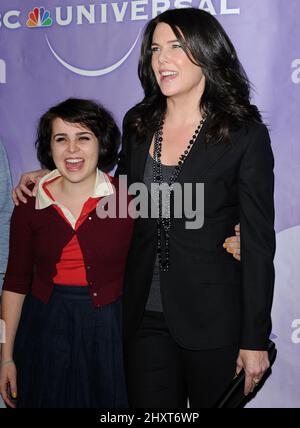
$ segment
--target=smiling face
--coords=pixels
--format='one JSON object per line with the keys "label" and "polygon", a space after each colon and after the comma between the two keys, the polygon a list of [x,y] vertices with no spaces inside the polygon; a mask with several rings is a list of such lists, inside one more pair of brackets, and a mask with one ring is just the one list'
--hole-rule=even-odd
{"label": "smiling face", "polygon": [[194,64],[189,58],[183,49],[170,26],[165,23],[159,23],[156,27],[153,35],[151,48],[152,52],[152,68],[161,91],[166,97],[177,97],[189,94],[199,96],[199,100],[204,92],[205,80],[201,67]]}
{"label": "smiling face", "polygon": [[99,142],[97,138],[91,130],[82,126],[78,123],[72,123],[66,122],[59,118],[55,118],[52,123],[51,150],[52,156],[56,167],[64,178],[73,183],[81,182],[92,179],[95,176],[97,168],[99,153]]}

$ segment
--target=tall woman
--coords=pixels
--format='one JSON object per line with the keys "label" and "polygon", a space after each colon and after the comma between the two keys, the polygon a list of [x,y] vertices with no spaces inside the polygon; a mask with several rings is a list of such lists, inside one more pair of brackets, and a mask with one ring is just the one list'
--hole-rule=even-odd
{"label": "tall woman", "polygon": [[98,168],[105,168],[115,161],[120,139],[120,133],[112,117],[103,107],[89,100],[69,99],[53,107],[42,116],[39,123],[37,145],[38,157],[42,165],[52,171],[40,181],[36,197],[14,209],[11,224],[9,259],[3,289],[2,317],[6,325],[6,342],[3,346],[0,366],[0,392],[7,405],[14,407],[62,407],[66,408],[89,407],[126,407],[127,402],[123,365],[121,314],[121,299],[126,258],[131,238],[133,219],[126,218],[99,218],[96,213],[96,207],[101,198],[118,194],[118,180],[112,180]]}
{"label": "tall woman", "polygon": [[[158,206],[158,218],[136,219],[126,270],[124,304],[125,357],[129,402],[132,407],[185,407],[188,399],[192,407],[211,407],[237,372],[244,368],[246,372],[245,395],[252,391],[269,365],[266,349],[271,326],[270,316],[274,279],[273,260],[275,244],[273,225],[274,216],[273,199],[273,158],[268,132],[256,107],[250,103],[249,82],[230,40],[216,19],[204,11],[190,8],[167,11],[150,21],[145,30],[139,65],[139,75],[145,94],[144,100],[126,114],[123,129],[123,146],[118,169],[118,174],[127,173],[130,182],[145,182],[151,190],[151,184],[193,184],[192,197],[195,202],[200,196],[195,183],[204,183],[204,225],[197,229],[187,229],[186,218],[174,218],[174,207],[165,204],[169,210],[165,214],[163,197],[155,192],[150,196]],[[241,265],[222,249],[222,243],[238,221],[241,226]]]}

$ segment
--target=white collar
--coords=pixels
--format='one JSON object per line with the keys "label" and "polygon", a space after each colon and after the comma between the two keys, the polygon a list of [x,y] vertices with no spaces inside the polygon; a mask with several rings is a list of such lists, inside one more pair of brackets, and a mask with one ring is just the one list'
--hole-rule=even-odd
{"label": "white collar", "polygon": [[[41,179],[39,183],[36,198],[35,209],[40,210],[49,207],[49,206],[57,203],[50,198],[44,190],[43,185],[49,181],[61,176],[60,172],[56,169],[55,169]],[[97,169],[97,173],[95,183],[93,194],[92,193],[91,198],[96,198],[110,195],[114,193],[113,188],[108,175]]]}

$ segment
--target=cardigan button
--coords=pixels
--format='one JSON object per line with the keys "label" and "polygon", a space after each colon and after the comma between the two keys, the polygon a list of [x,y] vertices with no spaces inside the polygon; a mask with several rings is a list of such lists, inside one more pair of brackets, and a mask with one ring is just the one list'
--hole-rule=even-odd
{"label": "cardigan button", "polygon": [[92,217],[88,217],[88,220],[92,220]]}
{"label": "cardigan button", "polygon": [[98,293],[94,292],[96,293],[93,293],[93,296],[96,297],[98,296]]}

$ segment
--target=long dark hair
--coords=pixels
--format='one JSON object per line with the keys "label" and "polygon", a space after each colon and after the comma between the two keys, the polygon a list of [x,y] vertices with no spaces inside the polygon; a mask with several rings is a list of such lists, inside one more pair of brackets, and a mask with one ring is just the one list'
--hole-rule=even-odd
{"label": "long dark hair", "polygon": [[56,168],[51,152],[52,123],[57,117],[69,123],[78,123],[92,131],[98,140],[99,146],[98,168],[108,172],[114,166],[117,160],[117,155],[120,143],[120,132],[111,114],[100,104],[91,100],[70,98],[52,107],[40,118],[37,130],[37,138],[35,143],[37,151],[37,157],[43,167],[52,170]]}
{"label": "long dark hair", "polygon": [[132,110],[128,124],[130,129],[134,128],[137,133],[142,135],[149,131],[154,132],[161,120],[166,108],[166,98],[161,92],[156,80],[151,64],[152,53],[151,48],[153,33],[158,23],[165,23],[170,26],[191,61],[201,67],[206,80],[205,89],[201,99],[199,107],[208,117],[206,140],[229,142],[229,129],[242,122],[261,121],[261,116],[256,106],[250,104],[250,84],[247,76],[239,60],[235,49],[228,36],[218,21],[209,13],[199,9],[189,8],[168,10],[150,21],[145,28],[138,69],[138,73],[145,95],[144,99]]}

